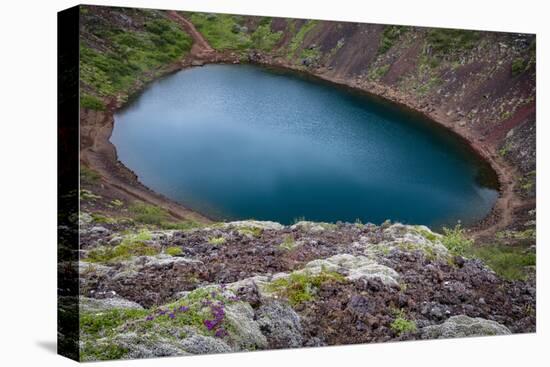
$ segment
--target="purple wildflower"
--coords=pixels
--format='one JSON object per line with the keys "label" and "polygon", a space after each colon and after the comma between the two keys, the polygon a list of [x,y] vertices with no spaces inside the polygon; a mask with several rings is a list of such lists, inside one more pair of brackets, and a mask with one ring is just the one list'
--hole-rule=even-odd
{"label": "purple wildflower", "polygon": [[146,321],[150,321],[154,320],[154,316],[152,315],[150,315],[146,317]]}
{"label": "purple wildflower", "polygon": [[222,327],[221,327],[216,331],[215,335],[216,337],[221,338],[226,337],[224,336],[228,335],[227,331]]}
{"label": "purple wildflower", "polygon": [[209,331],[213,329],[216,326],[217,322],[216,324],[215,320],[210,320],[206,319],[205,321],[204,319],[204,324]]}
{"label": "purple wildflower", "polygon": [[174,313],[170,313],[168,316],[171,318],[169,319],[174,319],[175,318],[175,314]]}
{"label": "purple wildflower", "polygon": [[189,310],[189,307],[185,306],[180,306],[178,310],[178,311],[183,312],[185,312]]}

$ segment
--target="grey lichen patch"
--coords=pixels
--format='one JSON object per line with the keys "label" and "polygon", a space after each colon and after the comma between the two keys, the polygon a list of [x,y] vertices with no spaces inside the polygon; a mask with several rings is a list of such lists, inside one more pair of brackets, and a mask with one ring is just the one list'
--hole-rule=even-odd
{"label": "grey lichen patch", "polygon": [[280,230],[285,229],[283,225],[279,223],[270,221],[245,220],[241,221],[236,221],[225,223],[222,228],[233,228],[235,229],[251,227],[254,228],[260,228],[264,230]]}
{"label": "grey lichen patch", "polygon": [[333,230],[337,228],[336,224],[331,223],[319,222],[303,221],[303,220],[296,223],[289,228],[295,230],[301,230],[307,232],[314,233],[318,233],[320,232]]}
{"label": "grey lichen patch", "polygon": [[136,302],[130,301],[120,297],[116,297],[100,299],[96,299],[84,297],[81,296],[79,299],[80,312],[99,312],[114,309],[136,309],[141,310],[144,308]]}
{"label": "grey lichen patch", "polygon": [[502,335],[511,334],[511,331],[505,326],[494,321],[488,320],[481,318],[472,318],[465,315],[452,316],[442,324],[424,327],[421,331],[422,337],[426,339],[437,339],[461,337],[481,336]]}
{"label": "grey lichen patch", "polygon": [[366,280],[374,278],[378,278],[385,284],[391,286],[398,286],[399,274],[394,270],[384,265],[379,264],[373,259],[363,256],[356,256],[349,254],[338,254],[326,259],[320,259],[309,262],[301,271],[305,271],[317,274],[323,271],[329,271],[338,273],[344,275],[348,280],[352,281],[361,279]]}
{"label": "grey lichen patch", "polygon": [[415,252],[418,251],[423,253],[429,260],[448,260],[451,256],[448,250],[441,242],[442,236],[433,232],[424,226],[413,226],[396,223],[383,230],[383,241],[376,243],[370,243],[368,238],[362,237],[353,246],[357,248],[363,248],[366,256],[377,257],[381,257],[386,256],[393,251]]}
{"label": "grey lichen patch", "polygon": [[248,303],[242,302],[237,302],[226,306],[225,311],[227,326],[230,336],[231,344],[234,345],[235,350],[250,350],[261,349],[267,347],[267,339],[262,333],[258,324],[254,319],[254,312],[252,308]]}
{"label": "grey lichen patch", "polygon": [[267,339],[270,348],[294,348],[302,346],[303,342],[303,338],[302,334],[303,330],[299,316],[288,304],[277,301],[272,301],[262,305],[256,312],[256,318],[260,327]]}

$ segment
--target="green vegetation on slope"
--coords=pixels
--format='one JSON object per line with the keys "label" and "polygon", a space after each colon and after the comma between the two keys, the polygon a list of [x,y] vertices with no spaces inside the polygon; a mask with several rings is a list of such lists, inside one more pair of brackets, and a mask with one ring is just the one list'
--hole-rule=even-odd
{"label": "green vegetation on slope", "polygon": [[271,31],[271,23],[265,24],[259,26],[252,35],[251,38],[254,48],[264,51],[271,51],[276,45],[280,40],[283,34],[281,31],[275,32]]}
{"label": "green vegetation on slope", "polygon": [[383,31],[378,52],[382,54],[388,51],[395,43],[399,39],[401,35],[408,31],[409,28],[405,26],[397,26],[393,25],[391,26],[386,26]]}
{"label": "green vegetation on slope", "polygon": [[433,28],[428,30],[427,35],[427,40],[432,49],[434,54],[442,56],[448,54],[459,51],[471,49],[476,45],[480,38],[480,32],[468,30],[450,29]]}
{"label": "green vegetation on slope", "polygon": [[536,266],[536,254],[521,247],[492,245],[485,245],[470,249],[473,256],[481,259],[493,270],[501,277],[508,280],[514,280],[523,279],[527,276],[526,271],[526,267],[532,266]]}
{"label": "green vegetation on slope", "polygon": [[125,260],[135,256],[151,256],[159,253],[158,249],[149,245],[148,242],[152,239],[150,232],[144,230],[138,233],[127,235],[119,245],[113,247],[111,246],[100,246],[93,249],[87,254],[87,261],[94,262],[108,262]]}
{"label": "green vegetation on slope", "polygon": [[80,97],[80,107],[87,108],[89,109],[102,111],[105,110],[105,106],[102,100],[94,96],[86,94],[82,94]]}
{"label": "green vegetation on slope", "polygon": [[237,15],[221,14],[191,13],[190,20],[207,40],[214,49],[221,51],[227,50],[240,51],[244,51],[248,49],[255,49],[267,52],[272,50],[281,39],[283,32],[272,32],[271,27],[271,18],[267,17],[261,18],[258,27],[251,33],[247,27],[243,25],[243,17]]}
{"label": "green vegetation on slope", "polygon": [[160,207],[155,206],[142,203],[136,203],[129,207],[131,213],[134,214],[134,220],[140,223],[145,224],[160,225],[169,218],[169,214],[165,210]]}
{"label": "green vegetation on slope", "polygon": [[[297,50],[302,44],[307,34],[318,24],[318,20],[308,20],[305,24],[304,23],[294,36],[292,40],[289,45],[288,58],[291,58],[295,56]],[[294,20],[291,21],[294,22]]]}
{"label": "green vegetation on slope", "polygon": [[[80,46],[80,78],[82,82],[96,90],[99,95],[108,96],[129,89],[143,73],[154,69],[180,58],[191,48],[192,40],[178,25],[166,19],[155,19],[145,23],[145,31],[140,31],[115,28],[105,28],[100,30],[99,35],[108,46],[109,51],[100,51],[91,47],[83,41]],[[92,103],[95,108],[97,104]]]}
{"label": "green vegetation on slope", "polygon": [[[522,246],[512,246],[507,243],[503,245],[488,245],[474,246],[474,241],[467,237],[463,228],[458,224],[453,229],[444,228],[444,234],[442,242],[452,254],[467,257],[480,259],[501,277],[508,280],[518,280],[523,279],[527,276],[526,271],[526,267],[535,266],[536,262],[536,254]],[[522,232],[508,232],[504,234],[497,234],[497,238],[534,239],[534,230],[527,230]]]}
{"label": "green vegetation on slope", "polygon": [[250,37],[246,32],[246,28],[242,26],[242,17],[233,15],[225,14],[192,13],[190,16],[191,21],[213,48],[220,51],[229,50],[244,50],[250,47],[252,44]]}

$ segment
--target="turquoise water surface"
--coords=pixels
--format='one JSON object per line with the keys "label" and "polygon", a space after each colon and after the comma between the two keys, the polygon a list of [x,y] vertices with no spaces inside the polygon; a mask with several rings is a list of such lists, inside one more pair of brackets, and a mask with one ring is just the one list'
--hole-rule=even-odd
{"label": "turquoise water surface", "polygon": [[490,167],[472,152],[462,140],[419,115],[386,102],[296,74],[247,65],[209,65],[184,70],[155,82],[130,104],[115,115],[115,125],[111,140],[116,147],[119,159],[139,176],[139,180],[155,191],[215,219],[223,220],[252,218],[290,223],[299,218],[318,221],[356,221],[379,223],[386,220],[435,226],[452,224],[459,220],[467,224],[481,219],[489,213],[497,197],[496,178]]}

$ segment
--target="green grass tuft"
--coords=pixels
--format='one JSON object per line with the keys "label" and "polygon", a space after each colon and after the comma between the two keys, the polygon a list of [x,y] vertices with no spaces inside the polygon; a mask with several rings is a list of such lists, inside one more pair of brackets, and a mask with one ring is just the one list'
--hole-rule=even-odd
{"label": "green grass tuft", "polygon": [[238,233],[243,236],[251,236],[255,238],[260,238],[263,232],[263,229],[259,227],[250,226],[248,227],[242,227],[237,230]]}
{"label": "green grass tuft", "polygon": [[287,235],[279,246],[280,249],[287,250],[291,250],[295,248],[296,247],[296,243],[294,239],[291,235]]}
{"label": "green grass tuft", "polygon": [[179,247],[175,246],[171,246],[171,247],[166,248],[165,253],[171,256],[175,256],[182,255],[183,253],[182,249]]}
{"label": "green grass tuft", "polygon": [[466,237],[465,232],[460,223],[453,228],[449,228],[445,227],[443,229],[444,235],[441,240],[443,245],[453,254],[463,256],[470,252],[474,241]]}
{"label": "green grass tuft", "polygon": [[303,272],[299,273],[294,272],[287,277],[278,279],[270,283],[267,288],[270,292],[274,292],[288,299],[289,303],[293,306],[313,300],[318,289],[321,285],[327,282],[342,282],[346,279],[341,275],[335,272],[322,271],[321,273],[315,275]]}
{"label": "green grass tuft", "polygon": [[396,317],[394,321],[391,323],[390,328],[398,335],[405,333],[413,332],[417,330],[417,327],[415,321],[409,320],[407,319],[405,314],[403,310],[397,310],[395,313]]}
{"label": "green grass tuft", "polygon": [[95,212],[90,214],[94,222],[97,223],[112,223],[116,222],[116,220],[101,213]]}
{"label": "green grass tuft", "polygon": [[208,243],[212,245],[217,246],[224,244],[226,241],[227,240],[223,237],[211,237],[210,239],[209,237]]}

